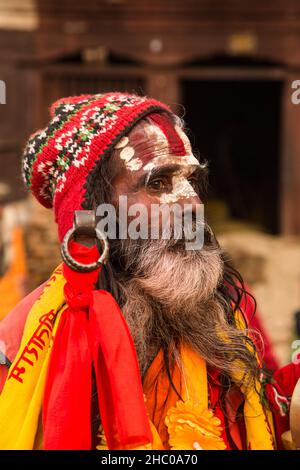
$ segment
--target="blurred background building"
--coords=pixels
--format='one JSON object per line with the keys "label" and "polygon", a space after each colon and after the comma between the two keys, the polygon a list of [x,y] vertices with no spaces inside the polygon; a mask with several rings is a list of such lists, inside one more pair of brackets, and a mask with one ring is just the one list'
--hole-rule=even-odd
{"label": "blurred background building", "polygon": [[0,79],[6,83],[6,105],[0,105],[0,202],[3,207],[26,204],[22,211],[27,218],[24,235],[28,276],[27,289],[34,287],[48,276],[50,271],[59,261],[55,227],[50,214],[27,199],[20,176],[20,158],[24,144],[30,133],[48,123],[48,105],[61,96],[118,90],[150,95],[167,103],[186,120],[192,144],[210,163],[210,189],[206,212],[222,243],[258,298],[262,320],[274,344],[281,363],[289,361],[292,353],[291,344],[295,336],[294,313],[300,305],[300,106],[292,103],[292,82],[300,78],[300,3],[296,0],[130,0],[0,0]]}

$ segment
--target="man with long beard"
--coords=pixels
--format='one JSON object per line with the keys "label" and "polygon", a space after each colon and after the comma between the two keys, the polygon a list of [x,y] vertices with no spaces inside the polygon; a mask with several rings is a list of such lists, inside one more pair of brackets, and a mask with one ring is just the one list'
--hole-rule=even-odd
{"label": "man with long beard", "polygon": [[[118,93],[87,95],[59,100],[52,107],[52,120],[47,127],[31,136],[24,153],[24,178],[35,197],[46,207],[54,207],[64,262],[47,281],[15,308],[0,327],[0,340],[5,346],[6,364],[1,367],[3,389],[0,398],[0,449],[105,449],[281,449],[281,433],[287,429],[289,402],[299,371],[294,365],[277,375],[282,379],[273,388],[263,371],[262,347],[258,333],[249,329],[243,312],[250,299],[239,275],[227,262],[209,226],[204,223],[203,247],[187,250],[187,233],[178,239],[175,218],[171,220],[170,238],[121,238],[121,222],[118,218],[117,236],[109,239],[110,251],[109,260],[104,267],[96,243],[89,238],[75,237],[77,226],[72,229],[75,212],[81,210],[98,211],[99,207],[110,204],[119,211],[124,196],[130,209],[135,204],[141,204],[148,213],[147,224],[152,227],[151,208],[157,204],[167,206],[176,204],[185,212],[187,206],[192,216],[189,231],[198,226],[197,214],[206,184],[206,166],[194,156],[182,122],[163,103],[144,97]],[[281,382],[289,385],[287,392]]]}

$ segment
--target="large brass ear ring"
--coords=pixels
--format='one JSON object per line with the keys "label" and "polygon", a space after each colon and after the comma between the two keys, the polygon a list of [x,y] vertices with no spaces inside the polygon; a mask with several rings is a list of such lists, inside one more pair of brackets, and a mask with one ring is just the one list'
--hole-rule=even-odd
{"label": "large brass ear ring", "polygon": [[[74,225],[66,234],[61,245],[61,256],[66,265],[72,269],[79,272],[89,272],[97,269],[108,261],[109,253],[109,244],[107,238],[98,227],[97,229],[95,211],[75,211],[74,218]],[[69,243],[73,238],[89,241],[94,239],[99,241],[103,250],[97,261],[89,264],[83,264],[75,260],[71,255],[69,251]]]}

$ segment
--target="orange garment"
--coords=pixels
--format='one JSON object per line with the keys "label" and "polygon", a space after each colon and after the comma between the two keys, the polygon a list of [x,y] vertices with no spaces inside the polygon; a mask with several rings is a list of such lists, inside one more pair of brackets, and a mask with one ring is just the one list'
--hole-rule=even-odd
{"label": "orange garment", "polygon": [[[165,424],[165,417],[169,408],[175,405],[179,398],[174,390],[171,386],[164,367],[163,358],[163,352],[161,349],[150,366],[143,381],[143,388],[146,399],[146,405],[150,420],[151,420],[160,436],[165,449],[170,449],[168,442],[169,437],[167,428]],[[172,379],[178,391],[181,391],[181,375],[178,367],[173,367],[173,371],[171,371]]]}
{"label": "orange garment", "polygon": [[[170,383],[164,365],[163,351],[161,349],[150,366],[143,381],[143,388],[146,399],[146,406],[149,417],[158,432],[165,449],[170,449],[169,440],[169,433],[165,421],[166,416],[169,410],[176,405],[180,398]],[[173,384],[184,401],[191,401],[198,404],[204,408],[208,408],[208,395],[206,365],[205,361],[193,350],[185,345],[180,347],[179,357],[182,357],[185,367],[184,373],[182,370],[179,362],[170,365]],[[194,373],[197,369],[197,379],[195,380]]]}
{"label": "orange garment", "polygon": [[15,227],[13,231],[12,240],[12,257],[11,264],[5,274],[0,280],[0,320],[2,320],[24,296],[25,290],[24,288],[26,276],[26,270],[25,253],[23,241],[23,231],[21,227]]}

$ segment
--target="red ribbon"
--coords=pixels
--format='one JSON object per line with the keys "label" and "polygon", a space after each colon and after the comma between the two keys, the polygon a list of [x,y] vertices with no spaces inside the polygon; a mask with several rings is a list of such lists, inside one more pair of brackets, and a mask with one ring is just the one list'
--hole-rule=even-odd
{"label": "red ribbon", "polygon": [[[63,272],[67,282],[64,291],[68,306],[62,314],[56,334],[51,355],[44,396],[43,411],[44,449],[55,449],[80,450],[91,449],[91,406],[92,384],[92,364],[95,371],[100,415],[109,449],[124,449],[152,442],[152,436],[143,397],[143,391],[134,344],[126,322],[116,301],[108,291],[94,289],[101,269],[86,273],[80,273],[72,270],[64,264]],[[70,252],[75,259],[85,264],[95,261],[99,255],[97,248],[87,248],[73,241],[70,245]]]}

